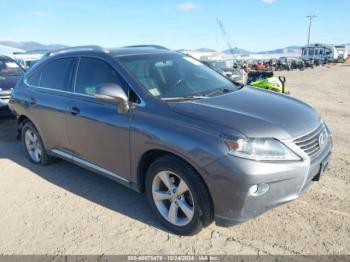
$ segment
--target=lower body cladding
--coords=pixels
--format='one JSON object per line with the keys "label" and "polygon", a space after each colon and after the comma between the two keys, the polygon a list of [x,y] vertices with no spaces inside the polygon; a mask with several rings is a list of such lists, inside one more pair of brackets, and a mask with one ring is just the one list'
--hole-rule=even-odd
{"label": "lower body cladding", "polygon": [[327,145],[321,153],[310,162],[309,160],[298,161],[270,162],[262,162],[244,159],[228,155],[206,166],[202,171],[205,175],[207,184],[212,197],[215,213],[215,221],[218,226],[231,226],[245,221],[249,219],[254,218],[272,208],[295,199],[302,195],[313,181],[318,181],[327,168],[331,152],[331,145]]}

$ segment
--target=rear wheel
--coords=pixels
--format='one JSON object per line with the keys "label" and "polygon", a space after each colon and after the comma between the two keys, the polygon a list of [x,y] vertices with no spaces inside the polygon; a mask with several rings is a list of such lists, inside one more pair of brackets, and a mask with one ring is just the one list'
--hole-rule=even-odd
{"label": "rear wheel", "polygon": [[53,158],[47,155],[46,151],[41,138],[38,132],[34,126],[31,122],[27,122],[23,125],[22,132],[22,141],[28,158],[32,163],[40,165],[46,165],[50,163],[53,159]]}
{"label": "rear wheel", "polygon": [[213,219],[211,201],[209,194],[202,180],[194,169],[184,161],[173,156],[165,156],[155,161],[148,170],[146,180],[146,194],[153,211],[167,229],[176,234],[183,235],[192,235],[198,232],[204,227],[210,224]]}

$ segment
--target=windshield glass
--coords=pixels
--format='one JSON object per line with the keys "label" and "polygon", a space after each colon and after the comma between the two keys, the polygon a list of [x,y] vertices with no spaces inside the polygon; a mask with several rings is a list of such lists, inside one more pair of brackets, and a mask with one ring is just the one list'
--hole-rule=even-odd
{"label": "windshield glass", "polygon": [[19,76],[23,75],[23,71],[17,63],[11,60],[7,59],[5,60],[0,60],[0,76],[4,77],[9,76]]}
{"label": "windshield glass", "polygon": [[208,96],[218,95],[237,90],[238,86],[216,72],[195,59],[177,54],[155,54],[151,55],[139,55],[122,57],[118,59],[127,69],[142,85],[152,95],[161,99],[168,100],[179,98],[204,98]]}

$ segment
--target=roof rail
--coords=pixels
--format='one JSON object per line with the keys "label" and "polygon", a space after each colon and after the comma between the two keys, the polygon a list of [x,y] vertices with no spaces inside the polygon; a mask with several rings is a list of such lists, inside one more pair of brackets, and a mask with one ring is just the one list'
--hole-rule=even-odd
{"label": "roof rail", "polygon": [[85,46],[81,46],[69,47],[56,50],[51,51],[46,53],[44,56],[51,56],[68,52],[75,51],[97,51],[107,53],[110,51],[100,46],[94,45],[87,45]]}
{"label": "roof rail", "polygon": [[168,48],[158,45],[133,45],[129,46],[124,46],[124,48],[151,48],[156,49],[169,50]]}

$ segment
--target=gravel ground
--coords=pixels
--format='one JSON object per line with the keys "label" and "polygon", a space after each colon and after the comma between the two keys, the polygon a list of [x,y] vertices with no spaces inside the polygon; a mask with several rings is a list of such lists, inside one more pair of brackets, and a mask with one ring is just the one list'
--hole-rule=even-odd
{"label": "gravel ground", "polygon": [[223,228],[212,225],[194,237],[179,237],[166,232],[152,215],[146,202],[145,197],[95,174],[63,161],[59,162],[47,167],[38,167],[29,163],[24,157],[24,153],[20,143],[16,139],[15,119],[0,119],[0,254],[235,254],[350,254],[350,105],[350,65],[338,65],[310,70],[280,73],[287,77],[287,85],[292,95],[309,103],[319,111],[332,129],[334,137],[334,152],[331,163],[331,168],[321,180],[313,185],[300,199],[272,210],[255,219],[231,228]]}

